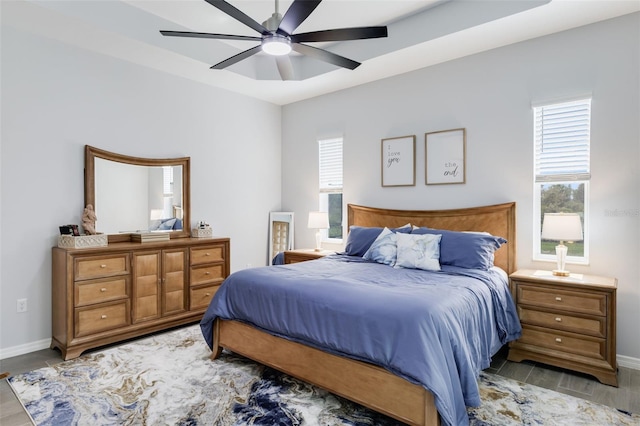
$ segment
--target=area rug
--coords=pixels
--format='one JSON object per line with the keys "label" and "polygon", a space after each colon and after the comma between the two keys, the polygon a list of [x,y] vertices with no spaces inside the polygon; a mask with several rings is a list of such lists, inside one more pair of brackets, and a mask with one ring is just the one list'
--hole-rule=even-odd
{"label": "area rug", "polygon": [[[224,353],[215,362],[209,359],[210,352],[197,325],[145,338],[119,346],[87,354],[76,359],[11,377],[9,383],[36,425],[245,425],[284,426],[305,425],[396,426],[398,422],[322,390],[230,353]],[[480,408],[468,409],[471,426],[534,425],[640,425],[640,417],[552,391],[506,379],[492,374],[482,373],[479,380],[483,404]]]}

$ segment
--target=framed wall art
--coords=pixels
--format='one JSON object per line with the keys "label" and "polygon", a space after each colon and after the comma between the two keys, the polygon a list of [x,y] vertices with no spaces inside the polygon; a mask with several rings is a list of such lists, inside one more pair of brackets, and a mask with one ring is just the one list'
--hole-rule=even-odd
{"label": "framed wall art", "polygon": [[466,151],[466,128],[456,129],[426,133],[425,138],[425,185],[450,184],[462,184],[466,182],[466,165],[465,161]]}
{"label": "framed wall art", "polygon": [[381,144],[381,183],[383,187],[402,186],[415,186],[415,147],[416,139],[415,135],[401,137],[382,139]]}

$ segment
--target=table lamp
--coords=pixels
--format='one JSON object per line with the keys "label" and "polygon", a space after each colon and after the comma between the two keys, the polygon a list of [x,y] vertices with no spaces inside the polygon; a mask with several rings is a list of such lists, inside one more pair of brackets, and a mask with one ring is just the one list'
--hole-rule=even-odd
{"label": "table lamp", "polygon": [[320,230],[329,228],[328,212],[314,211],[309,212],[308,224],[308,228],[313,229],[317,229],[315,236],[316,240],[316,244],[315,251],[321,251],[321,235]]}
{"label": "table lamp", "polygon": [[552,271],[553,275],[560,276],[569,276],[570,272],[565,269],[566,258],[568,249],[563,243],[564,241],[571,242],[583,240],[581,220],[579,215],[574,213],[545,213],[544,215],[541,238],[547,240],[561,241],[556,247],[557,265],[557,269]]}

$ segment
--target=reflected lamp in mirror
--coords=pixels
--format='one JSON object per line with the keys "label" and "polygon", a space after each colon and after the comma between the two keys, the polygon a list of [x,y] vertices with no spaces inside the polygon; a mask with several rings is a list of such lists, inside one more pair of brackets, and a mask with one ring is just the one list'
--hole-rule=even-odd
{"label": "reflected lamp in mirror", "polygon": [[567,242],[581,241],[583,236],[581,221],[579,214],[569,213],[544,213],[541,239],[545,240],[560,241],[556,247],[557,269],[552,271],[553,275],[560,276],[569,276],[570,273],[565,268],[568,249],[564,244],[565,240]]}
{"label": "reflected lamp in mirror", "polygon": [[316,240],[316,244],[315,251],[321,251],[321,234],[320,230],[329,228],[328,212],[312,211],[309,213],[308,224],[308,228],[317,230],[315,236]]}

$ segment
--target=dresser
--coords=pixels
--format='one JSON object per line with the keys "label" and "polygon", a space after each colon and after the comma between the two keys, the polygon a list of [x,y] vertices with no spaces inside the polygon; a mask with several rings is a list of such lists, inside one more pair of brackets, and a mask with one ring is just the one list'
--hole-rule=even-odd
{"label": "dresser", "polygon": [[224,279],[229,275],[230,263],[230,240],[226,238],[178,238],[167,241],[139,243],[135,242],[116,242],[104,247],[75,249],[54,247],[52,251],[52,337],[51,348],[59,348],[65,360],[77,357],[85,350],[181,325],[199,321],[213,296]]}
{"label": "dresser", "polygon": [[521,338],[510,343],[508,359],[517,362],[527,359],[592,375],[603,383],[617,387],[616,336],[616,294],[617,282],[615,278],[578,274],[572,274],[568,277],[553,276],[550,271],[520,270],[510,275],[510,284],[523,330]]}

